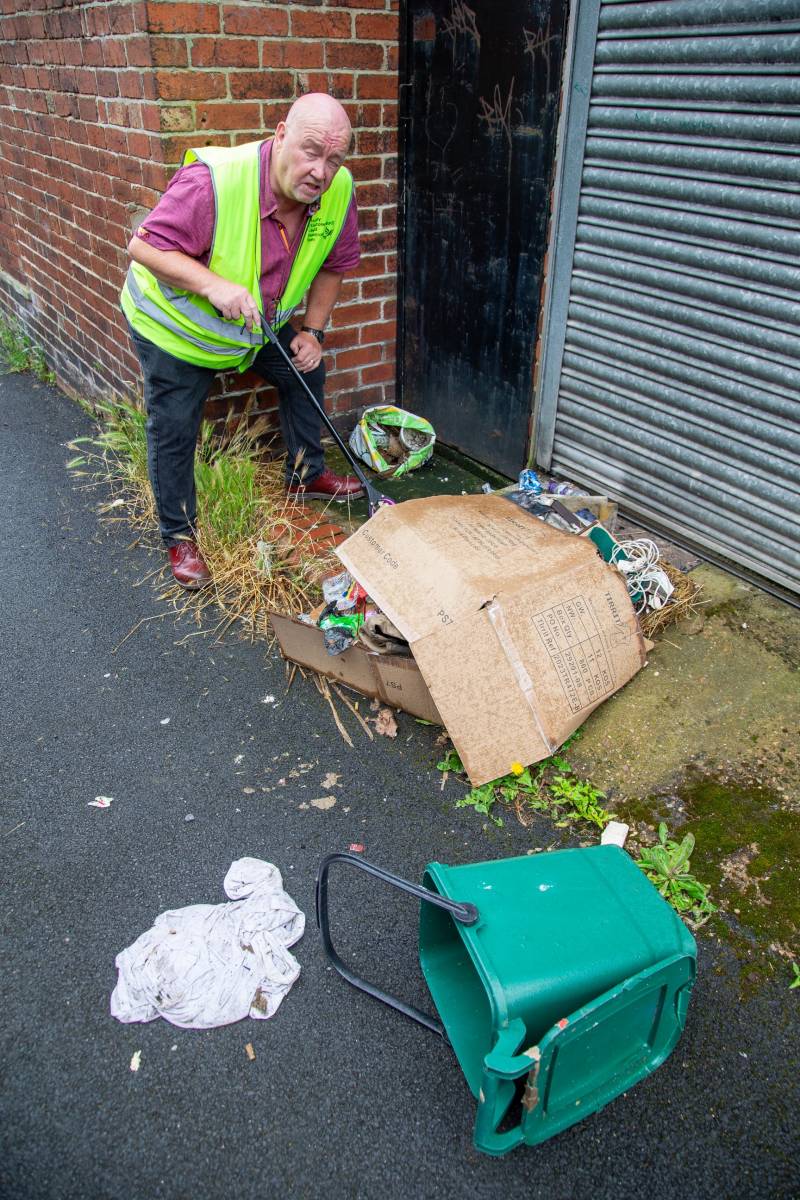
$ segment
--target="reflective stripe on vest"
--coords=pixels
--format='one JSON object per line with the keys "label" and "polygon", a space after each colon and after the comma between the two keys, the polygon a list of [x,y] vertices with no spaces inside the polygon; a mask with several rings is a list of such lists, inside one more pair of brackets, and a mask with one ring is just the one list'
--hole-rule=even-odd
{"label": "reflective stripe on vest", "polygon": [[[194,364],[219,369],[237,367],[241,372],[248,367],[266,339],[261,329],[248,333],[243,320],[228,321],[203,297],[165,284],[139,263],[131,264],[121,298],[122,308],[135,331],[176,357]],[[209,270],[248,289],[263,313],[261,292],[260,141],[236,147],[207,147],[187,152],[185,164],[199,159],[208,166],[214,188],[216,216]],[[353,191],[352,175],[341,167],[322,197],[317,212],[308,220],[279,305],[273,328],[278,329],[290,318],[337,240],[347,214]]]}
{"label": "reflective stripe on vest", "polygon": [[[141,289],[132,268],[130,268],[126,280],[126,286],[137,311],[143,313],[162,326],[209,353],[230,356],[231,349],[194,336],[170,318],[168,311],[159,307],[147,298]],[[159,282],[159,287],[163,295],[172,307],[187,315],[191,318],[202,310],[196,309],[187,293],[180,293]],[[238,331],[243,341],[247,339],[249,349],[252,345],[259,349],[264,342],[263,334],[258,329],[249,334],[245,326]],[[233,325],[222,318],[213,318],[203,312],[204,328],[210,328],[212,322],[216,322],[224,336],[229,336],[227,327]]]}

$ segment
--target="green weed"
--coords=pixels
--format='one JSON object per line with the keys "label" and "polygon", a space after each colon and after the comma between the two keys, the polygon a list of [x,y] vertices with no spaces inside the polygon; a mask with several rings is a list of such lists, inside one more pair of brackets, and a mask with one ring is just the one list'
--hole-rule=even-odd
{"label": "green weed", "polygon": [[502,818],[492,811],[496,802],[495,785],[490,783],[473,789],[465,796],[456,801],[456,807],[472,807],[478,813],[487,816],[497,827],[502,827],[504,822]]}
{"label": "green weed", "polygon": [[[199,625],[203,609],[214,605],[222,614],[217,625],[203,627],[218,632],[239,621],[252,634],[272,639],[269,612],[309,612],[320,599],[319,577],[330,569],[326,560],[313,552],[301,553],[293,536],[295,509],[285,495],[282,462],[265,458],[263,436],[267,432],[265,420],[249,420],[248,408],[240,418],[231,414],[221,427],[208,422],[202,423],[195,460],[197,499],[197,541],[213,576],[213,585],[199,593],[186,593],[171,583],[163,596],[182,612],[189,609]],[[89,488],[100,486],[111,496],[98,510],[106,520],[122,521],[146,536],[157,532],[157,518],[147,470],[146,413],[140,405],[125,400],[96,404],[92,414],[99,424],[94,435],[75,439],[69,446],[76,454],[66,465]]]}
{"label": "green weed", "polygon": [[55,375],[47,364],[43,350],[25,333],[19,321],[0,313],[0,359],[10,372],[17,373],[30,371],[42,382],[51,383],[55,382]]}
{"label": "green weed", "polygon": [[548,786],[555,807],[563,810],[563,818],[558,824],[574,820],[582,820],[595,825],[602,830],[612,818],[612,814],[602,807],[600,801],[605,799],[605,793],[599,790],[587,781],[580,781],[571,773],[557,775]]}
{"label": "green weed", "polygon": [[263,430],[263,422],[248,426],[243,422],[231,433],[228,425],[221,436],[210,422],[203,422],[196,459],[195,474],[198,497],[198,515],[205,528],[214,531],[215,538],[221,546],[232,547],[257,534],[264,505],[263,495],[259,487],[258,436]]}
{"label": "green weed", "polygon": [[459,755],[455,749],[451,748],[442,760],[437,763],[436,768],[441,771],[447,773],[463,773],[464,768]]}
{"label": "green weed", "polygon": [[[495,825],[502,827],[504,821],[492,811],[496,802],[495,789],[496,784],[488,784],[474,789],[454,803],[457,808],[472,807],[479,814],[488,816]],[[452,747],[437,765],[437,769],[447,774],[451,773],[460,774],[464,772],[464,767],[456,750]]]}
{"label": "green weed", "polygon": [[789,990],[800,988],[800,967],[797,962],[792,962],[793,980],[789,985]]}
{"label": "green weed", "polygon": [[[216,547],[226,549],[240,544],[257,533],[264,500],[258,484],[259,467],[257,438],[261,430],[258,422],[251,426],[226,424],[221,434],[210,422],[203,422],[196,456],[195,471],[198,505],[198,522]],[[146,431],[146,413],[139,405],[125,401],[97,404],[98,431],[94,436],[74,439],[70,446],[81,452],[67,463],[68,468],[92,467],[96,478],[112,485],[117,491],[121,488],[130,509],[143,511],[154,520],[148,477]]]}
{"label": "green weed", "polygon": [[[586,822],[603,828],[613,816],[599,803],[606,796],[589,782],[577,779],[564,752],[576,739],[579,734],[574,734],[557,753],[530,767],[514,764],[507,775],[474,789],[456,801],[456,808],[471,807],[500,827],[504,822],[495,810],[498,805],[513,809],[521,823],[528,824],[531,814],[538,812],[549,814],[560,828],[575,822]],[[436,766],[442,772],[463,773],[463,766],[456,751],[452,748]]]}
{"label": "green weed", "polygon": [[690,872],[690,859],[696,842],[693,834],[687,833],[679,843],[670,838],[666,824],[661,822],[658,829],[658,844],[643,849],[637,863],[660,892],[692,927],[696,928],[704,924],[717,909],[708,898],[708,886],[701,883]]}

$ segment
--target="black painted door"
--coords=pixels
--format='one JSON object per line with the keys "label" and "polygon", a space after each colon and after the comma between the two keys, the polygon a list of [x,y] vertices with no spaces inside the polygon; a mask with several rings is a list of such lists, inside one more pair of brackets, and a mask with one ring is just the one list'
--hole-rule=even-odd
{"label": "black painted door", "polygon": [[526,460],[531,415],[533,358],[540,306],[567,0],[458,0],[404,0],[401,28],[401,199],[399,361],[400,403],[432,420],[440,440],[511,476]]}

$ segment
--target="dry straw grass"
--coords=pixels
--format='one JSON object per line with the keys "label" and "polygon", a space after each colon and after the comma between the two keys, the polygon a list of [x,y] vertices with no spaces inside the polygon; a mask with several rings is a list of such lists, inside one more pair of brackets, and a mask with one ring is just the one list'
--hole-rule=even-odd
{"label": "dry straw grass", "polygon": [[[140,582],[153,581],[161,597],[176,614],[194,620],[200,633],[222,633],[235,622],[252,637],[271,639],[270,611],[293,615],[312,610],[321,600],[320,578],[341,566],[331,551],[324,555],[302,552],[309,543],[300,522],[303,513],[285,496],[282,461],[270,460],[265,421],[250,419],[249,405],[241,417],[230,415],[221,430],[203,423],[196,458],[198,505],[197,541],[212,573],[212,584],[200,592],[187,592],[172,581],[165,560]],[[100,423],[96,435],[70,443],[78,453],[67,466],[91,488],[102,487],[108,497],[98,510],[106,522],[122,522],[136,530],[137,540],[160,548],[155,507],[148,479],[144,411],[137,404],[121,402],[98,406],[95,415]],[[661,564],[676,589],[666,607],[640,617],[643,635],[651,639],[675,622],[696,614],[701,589],[686,575],[662,559]]]}
{"label": "dry straw grass", "polygon": [[673,585],[674,590],[669,602],[662,609],[649,612],[639,618],[643,635],[652,640],[667,627],[681,620],[694,616],[699,611],[701,590],[700,586],[687,575],[662,558],[658,565],[664,570]]}
{"label": "dry straw grass", "polygon": [[[187,592],[172,581],[165,560],[140,582],[151,581],[176,614],[192,619],[203,633],[222,633],[236,621],[252,637],[272,639],[269,612],[297,614],[311,610],[321,598],[319,580],[339,563],[331,555],[303,554],[302,529],[298,523],[302,513],[285,495],[282,461],[269,461],[268,429],[263,419],[251,421],[247,409],[240,419],[230,414],[221,431],[204,422],[196,456],[198,521],[197,541],[212,573],[212,583],[200,592]],[[100,423],[96,435],[69,444],[78,453],[67,465],[90,488],[102,487],[107,497],[97,510],[106,522],[123,522],[138,534],[136,541],[160,548],[155,507],[148,479],[144,411],[136,404],[121,402],[99,406],[96,414]]]}

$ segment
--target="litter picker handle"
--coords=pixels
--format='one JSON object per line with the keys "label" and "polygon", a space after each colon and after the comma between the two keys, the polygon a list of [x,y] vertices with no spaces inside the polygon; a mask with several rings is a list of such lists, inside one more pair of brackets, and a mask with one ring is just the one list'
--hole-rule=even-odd
{"label": "litter picker handle", "polygon": [[323,406],[319,402],[280,341],[277,334],[262,315],[261,321],[264,337],[277,349],[297,381],[303,388],[343,455],[364,489],[368,500],[369,516],[373,515],[383,503],[394,504],[390,499],[381,495],[367,479],[365,474],[334,426]]}
{"label": "litter picker handle", "polygon": [[479,920],[479,913],[474,905],[450,900],[422,886],[413,884],[367,861],[348,853],[334,853],[326,856],[321,862],[316,883],[316,918],[325,953],[341,976],[354,986],[428,1028],[447,1040],[444,1028],[441,1022],[416,1008],[384,992],[375,986],[357,976],[342,962],[331,942],[329,926],[327,885],[329,868],[336,861],[347,863],[423,901],[444,909],[450,913],[453,919],[464,925],[473,925]]}

